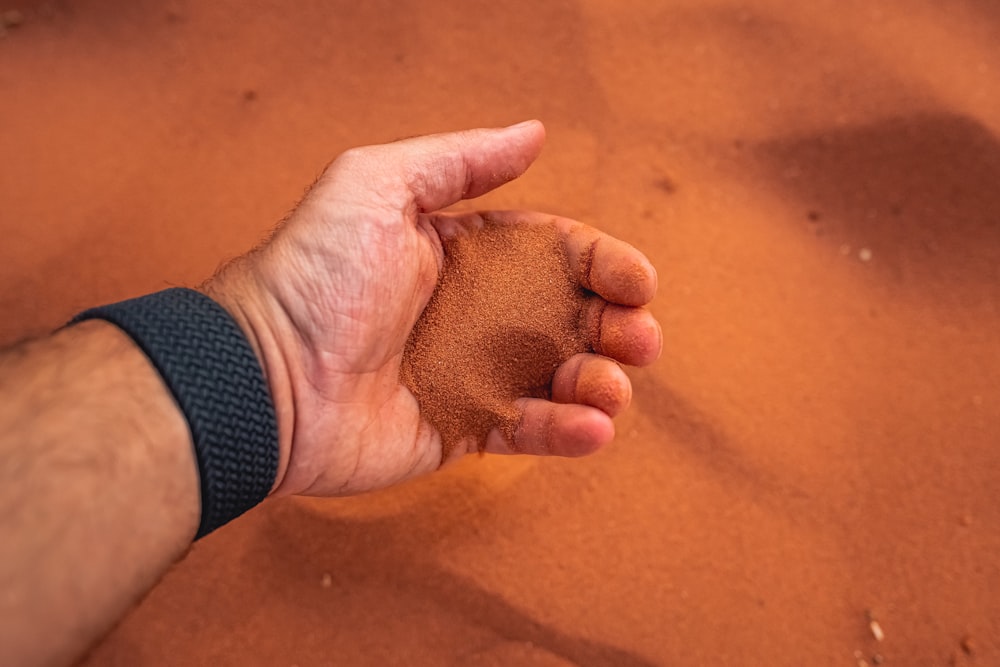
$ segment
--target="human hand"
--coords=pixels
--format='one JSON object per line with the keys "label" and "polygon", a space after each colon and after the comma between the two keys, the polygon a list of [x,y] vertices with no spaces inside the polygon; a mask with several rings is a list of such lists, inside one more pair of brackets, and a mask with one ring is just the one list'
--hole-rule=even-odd
{"label": "human hand", "polygon": [[[376,489],[437,469],[442,463],[442,437],[422,415],[416,397],[400,381],[400,368],[407,339],[433,293],[444,258],[442,239],[469,225],[440,210],[460,200],[477,197],[521,175],[537,157],[544,141],[544,127],[536,121],[510,127],[444,134],[349,150],[334,161],[267,243],[228,265],[202,288],[230,312],[245,331],[261,361],[274,400],[280,434],[280,466],[273,494],[346,495]],[[628,245],[575,221],[536,214],[494,213],[489,217],[507,224],[554,224],[580,286],[595,293],[592,348],[607,356],[580,353],[567,360],[554,374],[550,400],[521,399],[521,420],[511,442],[496,430],[487,437],[486,451],[579,455],[593,452],[613,439],[612,417],[626,407],[631,397],[631,384],[617,362],[645,366],[661,351],[661,329],[644,306],[655,295],[656,274],[646,257]]]}

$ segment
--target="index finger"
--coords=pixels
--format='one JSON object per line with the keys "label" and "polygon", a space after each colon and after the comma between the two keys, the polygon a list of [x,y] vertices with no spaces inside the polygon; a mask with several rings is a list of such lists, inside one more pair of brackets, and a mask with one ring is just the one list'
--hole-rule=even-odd
{"label": "index finger", "polygon": [[640,306],[648,304],[654,298],[657,288],[657,275],[655,269],[645,255],[629,244],[582,223],[562,218],[558,224],[565,229],[564,242],[571,270],[577,275],[581,285],[602,297],[608,302],[628,306]]}
{"label": "index finger", "polygon": [[627,306],[642,306],[648,304],[655,296],[658,282],[655,268],[642,252],[627,243],[590,226],[568,218],[518,211],[505,211],[489,213],[490,220],[505,222],[529,222],[553,224],[562,238],[571,273],[581,286],[597,294],[610,303]]}

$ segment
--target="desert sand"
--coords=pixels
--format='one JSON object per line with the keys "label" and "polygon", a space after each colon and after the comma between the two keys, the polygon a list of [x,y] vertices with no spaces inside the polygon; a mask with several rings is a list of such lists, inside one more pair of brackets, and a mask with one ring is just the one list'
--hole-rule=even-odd
{"label": "desert sand", "polygon": [[246,250],[287,212],[325,164],[346,147],[437,131],[542,119],[550,131],[546,152],[524,178],[468,207],[536,209],[578,218],[644,249],[658,270],[661,288],[652,308],[664,326],[666,353],[652,368],[633,372],[634,406],[617,420],[617,443],[583,461],[472,455],[451,470],[379,494],[349,499],[271,501],[202,541],[91,654],[86,665],[526,665],[530,666],[823,665],[999,665],[1000,661],[1000,45],[1000,6],[986,0],[756,0],[365,1],[9,1],[0,6],[21,11],[0,41],[0,344],[46,332],[85,307],[175,285],[198,284],[224,260]]}

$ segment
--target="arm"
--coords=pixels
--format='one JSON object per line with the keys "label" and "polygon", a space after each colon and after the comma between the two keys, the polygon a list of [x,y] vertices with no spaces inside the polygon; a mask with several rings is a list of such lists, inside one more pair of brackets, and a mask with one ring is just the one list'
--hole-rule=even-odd
{"label": "arm", "polygon": [[110,324],[93,321],[59,331],[46,339],[23,344],[0,355],[0,590],[0,664],[23,665],[68,664],[113,625],[188,548],[199,522],[198,476],[187,425],[155,369],[127,336]]}
{"label": "arm", "polygon": [[[260,362],[277,418],[279,465],[271,494],[347,495],[366,492],[439,469],[444,457],[441,434],[431,425],[413,393],[399,379],[407,339],[433,293],[445,258],[443,241],[453,234],[474,233],[485,215],[454,216],[439,211],[462,199],[477,197],[521,175],[538,155],[545,137],[540,122],[511,127],[438,135],[348,151],[329,167],[296,210],[265,244],[229,265],[202,288],[239,323]],[[127,336],[109,324],[90,320],[0,356],[0,664],[66,664],[105,632],[184,553],[199,525],[201,505],[198,470],[187,422],[154,368]],[[491,431],[485,443],[486,452],[579,455],[597,450],[613,438],[612,417],[627,405],[632,388],[618,362],[644,366],[659,356],[660,327],[644,307],[656,291],[655,270],[636,249],[575,221],[527,213],[489,215],[499,225],[549,225],[568,263],[570,288],[587,292],[592,318],[579,323],[596,353],[578,353],[557,368],[545,398],[524,396],[512,402],[521,419],[511,434]],[[470,441],[449,456],[479,449]]]}

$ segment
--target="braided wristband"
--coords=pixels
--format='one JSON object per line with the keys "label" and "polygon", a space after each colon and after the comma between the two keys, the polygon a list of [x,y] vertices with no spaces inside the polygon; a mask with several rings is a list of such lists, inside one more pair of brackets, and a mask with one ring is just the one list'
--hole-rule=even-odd
{"label": "braided wristband", "polygon": [[193,441],[200,475],[201,520],[196,539],[205,535],[257,505],[267,496],[276,478],[279,458],[277,422],[267,383],[257,358],[242,330],[225,309],[204,294],[190,289],[173,288],[161,292],[85,311],[74,318],[70,324],[90,319],[103,319],[114,324],[130,336],[149,358],[162,377],[187,420]]}

